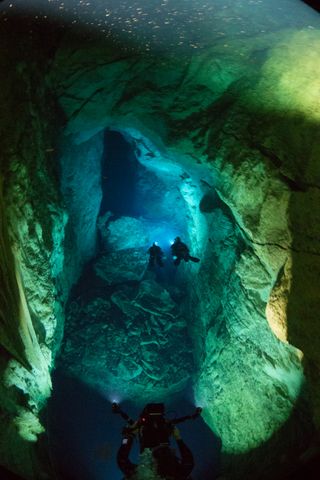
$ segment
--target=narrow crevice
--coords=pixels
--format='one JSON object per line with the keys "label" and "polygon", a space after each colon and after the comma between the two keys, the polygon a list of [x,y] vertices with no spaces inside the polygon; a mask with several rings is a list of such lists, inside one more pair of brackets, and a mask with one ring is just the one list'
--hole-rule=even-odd
{"label": "narrow crevice", "polygon": [[320,256],[320,253],[310,251],[306,250],[299,250],[291,246],[284,246],[280,244],[272,242],[260,242],[251,238],[250,237],[244,228],[240,226],[238,222],[237,221],[237,225],[240,230],[245,238],[250,244],[265,247],[275,247],[285,251],[291,252],[290,251],[300,254],[304,254],[316,256]]}

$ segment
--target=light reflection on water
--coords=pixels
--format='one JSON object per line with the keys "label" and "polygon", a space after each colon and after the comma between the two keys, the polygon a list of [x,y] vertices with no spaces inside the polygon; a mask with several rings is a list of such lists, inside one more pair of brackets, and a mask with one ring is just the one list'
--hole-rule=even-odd
{"label": "light reflection on water", "polygon": [[229,46],[228,42],[237,39],[242,40],[252,36],[262,35],[287,28],[319,28],[319,14],[299,0],[149,0],[27,0],[5,0],[0,3],[0,21],[5,22],[9,16],[16,14],[30,15],[37,21],[48,21],[54,19],[66,27],[85,27],[93,30],[102,36],[125,45],[128,49],[133,48],[147,52],[155,51],[189,53],[196,52],[212,45],[221,44],[225,49]]}

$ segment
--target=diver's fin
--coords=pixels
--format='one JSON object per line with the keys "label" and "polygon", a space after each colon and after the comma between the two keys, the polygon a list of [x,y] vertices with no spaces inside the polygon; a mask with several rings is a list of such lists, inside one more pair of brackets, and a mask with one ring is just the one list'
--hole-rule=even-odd
{"label": "diver's fin", "polygon": [[195,257],[189,256],[189,259],[194,262],[198,263],[200,260],[200,259]]}

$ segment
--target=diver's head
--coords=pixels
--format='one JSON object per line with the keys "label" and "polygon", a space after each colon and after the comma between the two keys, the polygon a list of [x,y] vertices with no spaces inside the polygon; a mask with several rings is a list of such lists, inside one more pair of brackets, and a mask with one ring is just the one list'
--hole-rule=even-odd
{"label": "diver's head", "polygon": [[165,412],[165,405],[162,403],[150,403],[145,406],[140,415],[140,420],[143,424],[144,423],[151,418],[154,420],[156,420],[160,418],[164,418]]}
{"label": "diver's head", "polygon": [[181,239],[178,235],[175,239],[175,242],[180,242],[181,240]]}

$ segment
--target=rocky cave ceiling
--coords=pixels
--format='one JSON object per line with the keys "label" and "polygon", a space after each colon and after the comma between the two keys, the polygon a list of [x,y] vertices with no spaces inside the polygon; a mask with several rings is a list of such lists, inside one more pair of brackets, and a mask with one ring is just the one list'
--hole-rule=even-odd
{"label": "rocky cave ceiling", "polygon": [[[105,35],[92,19],[81,32],[71,16],[65,25],[56,16],[54,25],[25,11],[20,19],[17,14],[18,1],[1,16],[1,234],[1,334],[0,387],[1,417],[0,454],[2,465],[26,478],[39,478],[40,472],[55,478],[48,464],[43,413],[52,389],[51,374],[57,364],[110,399],[114,394],[141,404],[151,399],[169,400],[192,385],[195,402],[204,406],[203,419],[221,440],[224,467],[231,478],[273,478],[275,471],[285,472],[319,429],[320,413],[319,361],[319,219],[320,19],[299,2],[279,2],[288,15],[277,15],[271,2],[216,2],[213,12],[204,3],[198,11],[217,23],[208,37],[209,22],[197,23],[204,37],[182,24],[179,34],[189,36],[182,49],[164,43],[166,30],[154,28],[163,18],[138,31],[134,40],[118,27],[131,16],[120,7],[110,35]],[[167,248],[172,237],[181,233],[201,263],[181,265],[176,272],[169,264],[163,272],[154,273],[147,268],[146,250],[155,237]],[[122,163],[111,178],[110,146],[117,136],[131,153],[131,165]],[[179,18],[180,7],[164,1],[163,5]],[[135,194],[117,212],[113,212],[132,188]],[[132,166],[131,178],[121,193],[127,172]],[[152,4],[144,13],[152,18]],[[141,43],[139,35],[151,40]],[[133,2],[136,13],[142,8]]]}

